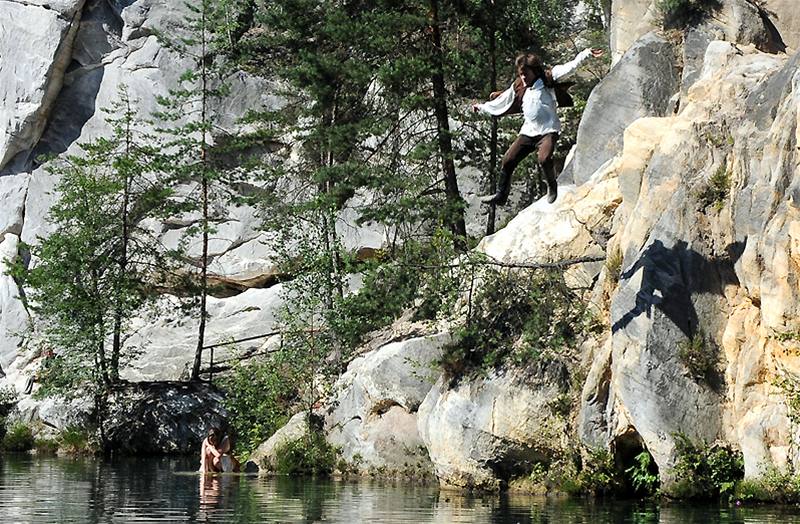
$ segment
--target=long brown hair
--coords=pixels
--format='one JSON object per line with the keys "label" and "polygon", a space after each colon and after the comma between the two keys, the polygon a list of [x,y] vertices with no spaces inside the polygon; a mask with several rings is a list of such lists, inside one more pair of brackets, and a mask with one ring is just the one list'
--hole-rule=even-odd
{"label": "long brown hair", "polygon": [[530,69],[534,74],[536,79],[541,79],[546,87],[553,88],[555,83],[552,76],[552,71],[550,68],[546,68],[538,55],[529,52],[520,54],[515,58],[515,75],[518,76],[521,69]]}
{"label": "long brown hair", "polygon": [[207,436],[209,443],[216,447],[219,443],[221,432],[220,428],[214,427],[209,428]]}

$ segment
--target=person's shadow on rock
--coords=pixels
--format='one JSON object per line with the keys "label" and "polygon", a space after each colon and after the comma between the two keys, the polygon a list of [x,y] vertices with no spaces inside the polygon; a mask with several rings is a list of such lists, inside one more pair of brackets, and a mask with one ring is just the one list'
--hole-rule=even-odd
{"label": "person's shadow on rock", "polygon": [[692,300],[693,295],[701,293],[710,293],[722,296],[726,285],[739,283],[733,267],[744,251],[746,241],[733,243],[726,247],[727,257],[709,259],[688,247],[687,243],[681,240],[669,249],[658,239],[648,246],[633,265],[621,274],[620,283],[633,277],[640,269],[643,271],[640,289],[637,291],[633,307],[612,324],[612,333],[618,332],[643,313],[650,319],[653,308],[658,309],[677,326],[688,339],[695,335],[698,327],[698,316]]}

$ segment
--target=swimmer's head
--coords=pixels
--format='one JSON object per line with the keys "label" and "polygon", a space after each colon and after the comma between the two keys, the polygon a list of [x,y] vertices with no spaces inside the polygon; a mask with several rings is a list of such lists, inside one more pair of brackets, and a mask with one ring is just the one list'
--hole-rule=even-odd
{"label": "swimmer's head", "polygon": [[208,439],[209,443],[215,445],[219,442],[220,434],[221,432],[219,428],[215,427],[211,427],[208,431]]}

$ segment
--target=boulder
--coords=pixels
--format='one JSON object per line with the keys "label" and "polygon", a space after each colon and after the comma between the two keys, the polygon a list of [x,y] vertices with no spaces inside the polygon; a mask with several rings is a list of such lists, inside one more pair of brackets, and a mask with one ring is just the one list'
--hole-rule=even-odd
{"label": "boulder", "polygon": [[786,46],[781,35],[769,18],[767,12],[760,8],[756,3],[745,0],[722,0],[720,8],[713,13],[703,24],[707,30],[721,30],[724,36],[715,38],[743,45],[753,45],[759,50],[770,53],[782,53],[786,51]]}
{"label": "boulder", "polygon": [[636,119],[648,116],[665,116],[674,110],[669,101],[679,88],[679,77],[676,70],[675,50],[672,44],[656,33],[648,33],[638,40],[594,89],[590,96],[578,129],[577,142],[572,160],[565,168],[560,178],[566,181],[572,180],[579,185],[587,181],[594,172],[615,156],[622,146],[624,130]]}
{"label": "boulder", "polygon": [[301,412],[296,414],[290,419],[288,423],[278,430],[266,441],[259,446],[250,456],[244,467],[245,471],[251,473],[255,472],[268,473],[274,468],[275,454],[276,449],[288,443],[296,441],[304,437],[308,432],[308,418],[306,412]]}
{"label": "boulder", "polygon": [[500,488],[513,476],[522,476],[530,472],[534,463],[549,463],[563,451],[569,434],[569,424],[557,407],[558,399],[569,391],[570,375],[565,365],[557,361],[540,361],[532,364],[527,371],[491,371],[484,377],[463,380],[451,387],[450,379],[440,378],[419,408],[418,425],[420,434],[427,448],[437,476],[442,485],[456,487],[494,490]]}
{"label": "boulder", "polygon": [[764,11],[746,0],[726,0],[714,16],[685,30],[683,44],[683,73],[681,83],[681,95],[685,95],[689,87],[699,78],[703,68],[704,58],[710,42],[715,41],[725,41],[741,45],[752,45],[761,50],[774,53],[786,51],[786,46]]}
{"label": "boulder", "polygon": [[355,359],[334,386],[334,398],[325,420],[325,429],[329,443],[341,448],[342,457],[362,473],[379,470],[387,474],[421,474],[430,470],[430,462],[417,429],[417,410],[437,378],[431,369],[441,354],[442,347],[452,339],[449,334],[440,333],[387,344]]}
{"label": "boulder", "polygon": [[105,426],[106,438],[111,449],[131,454],[197,453],[199,458],[200,446],[210,427],[225,427],[228,414],[222,405],[222,396],[217,390],[205,384],[195,383],[162,383],[133,384],[117,389],[109,398],[107,421]]}
{"label": "boulder", "polygon": [[38,421],[42,421],[41,434],[54,436],[68,428],[84,428],[91,427],[94,419],[94,410],[93,399],[85,397],[68,399],[61,397],[54,397],[41,400],[35,400],[29,396],[22,396],[17,405],[17,410],[21,419],[27,422],[34,423]]}
{"label": "boulder", "polygon": [[640,37],[660,27],[660,14],[654,0],[616,0],[611,3],[610,32],[610,45],[613,63],[618,62]]}
{"label": "boulder", "polygon": [[605,256],[605,245],[612,226],[612,217],[622,198],[614,170],[599,170],[589,183],[577,187],[570,184],[559,186],[559,196],[554,204],[547,203],[546,198],[542,198],[522,211],[497,233],[483,238],[476,247],[476,251],[483,253],[492,259],[507,264],[551,264],[566,261],[586,260],[570,272],[580,286],[585,286],[593,281],[602,267]]}

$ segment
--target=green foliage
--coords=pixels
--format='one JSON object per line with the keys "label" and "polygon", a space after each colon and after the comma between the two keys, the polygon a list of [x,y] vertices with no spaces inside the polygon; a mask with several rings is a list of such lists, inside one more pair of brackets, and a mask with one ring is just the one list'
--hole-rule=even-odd
{"label": "green foliage", "polygon": [[336,449],[327,442],[322,431],[313,431],[304,437],[297,440],[287,442],[275,450],[275,472],[282,475],[307,476],[327,476],[332,473],[337,463],[338,453]]}
{"label": "green foliage", "polygon": [[11,272],[25,290],[25,298],[34,315],[36,333],[29,342],[37,347],[43,358],[37,375],[40,396],[61,393],[70,394],[80,387],[88,386],[96,394],[118,379],[120,362],[134,355],[133,349],[124,345],[131,317],[151,311],[154,296],[152,290],[168,280],[170,264],[151,231],[139,225],[145,219],[162,217],[169,212],[171,192],[154,174],[163,168],[163,157],[159,152],[159,142],[142,130],[143,124],[136,119],[134,103],[122,88],[119,101],[107,110],[113,134],[81,145],[83,153],[50,164],[50,171],[60,178],[56,190],[60,198],[51,209],[47,219],[55,229],[49,237],[36,239],[38,245],[22,246],[38,260],[33,267],[27,267],[28,258],[18,257]]}
{"label": "green foliage", "polygon": [[449,262],[442,256],[444,252],[453,254],[452,244],[444,244],[444,251],[437,251],[435,241],[427,244],[411,241],[396,249],[388,252],[381,257],[365,262],[358,267],[363,283],[358,292],[341,297],[328,317],[328,324],[336,337],[344,347],[355,347],[362,342],[366,334],[389,324],[416,301],[422,294],[422,299],[416,310],[416,318],[433,318],[450,295],[448,287],[454,284],[437,266]]}
{"label": "green foliage", "polygon": [[787,504],[795,504],[800,503],[800,476],[791,471],[784,472],[772,467],[768,467],[759,478],[742,480],[736,483],[732,498],[745,502],[765,502]]}
{"label": "green foliage", "polygon": [[0,389],[0,419],[5,419],[14,409],[18,400],[18,396],[15,389],[11,386],[5,386]]}
{"label": "green foliage", "polygon": [[715,371],[718,364],[718,352],[715,346],[706,342],[703,332],[699,330],[690,338],[678,344],[678,354],[679,358],[689,371],[691,376],[696,380],[709,380]]}
{"label": "green foliage", "polygon": [[787,416],[792,424],[796,426],[796,425],[800,424],[800,382],[791,376],[785,376],[775,381],[775,385],[783,391],[788,410]]}
{"label": "green foliage", "polygon": [[79,455],[92,454],[96,452],[97,448],[94,442],[93,434],[84,428],[73,426],[69,426],[59,433],[56,439],[57,444],[60,451],[69,455]]}
{"label": "green foliage", "polygon": [[624,485],[622,476],[616,467],[613,455],[609,451],[599,448],[588,451],[583,460],[571,460],[567,457],[562,457],[550,464],[545,475],[540,468],[535,468],[531,478],[546,486],[548,490],[553,490],[575,496],[582,495],[605,496],[620,493]]}
{"label": "green foliage", "polygon": [[71,426],[66,428],[53,437],[37,437],[34,442],[34,447],[38,453],[45,453],[52,454],[56,452],[71,456],[96,454],[99,448],[94,433],[84,428],[75,426]]}
{"label": "green foliage", "polygon": [[744,477],[744,463],[742,453],[725,444],[714,444],[698,443],[692,442],[685,434],[676,434],[675,439],[678,460],[673,472],[677,481],[668,494],[677,498],[689,498],[708,499],[732,496],[735,483]]}
{"label": "green foliage", "polygon": [[32,450],[34,446],[34,438],[31,427],[27,424],[21,421],[15,421],[8,427],[0,445],[4,451],[21,452]]}
{"label": "green foliage", "polygon": [[723,163],[716,170],[698,193],[697,196],[698,200],[704,209],[710,207],[718,211],[722,209],[730,193],[731,185],[731,178],[729,173],[727,164]]}
{"label": "green foliage", "polygon": [[280,354],[273,357],[257,361],[239,363],[228,373],[221,378],[218,384],[224,393],[224,404],[230,415],[228,420],[236,435],[236,453],[241,456],[251,452],[278,429],[285,424],[291,414],[292,405],[296,398],[296,381],[290,374],[292,368],[279,361]]}
{"label": "green foliage", "polygon": [[340,316],[331,319],[331,327],[344,344],[354,346],[361,342],[365,334],[379,327],[389,324],[397,317],[416,295],[418,284],[417,274],[410,268],[388,264],[369,263],[369,267],[364,270],[364,285],[357,293],[343,298],[339,308]]}
{"label": "green foliage", "polygon": [[57,440],[49,438],[35,438],[34,443],[34,448],[36,451],[36,453],[43,454],[57,454],[59,447]]}
{"label": "green foliage", "polygon": [[5,386],[0,389],[0,439],[6,434],[9,417],[16,407],[18,400],[18,396],[13,386]]}
{"label": "green foliage", "polygon": [[635,491],[642,494],[649,495],[655,494],[660,484],[659,476],[652,457],[648,451],[644,450],[634,458],[634,465],[624,471]]}
{"label": "green foliage", "polygon": [[663,24],[665,28],[679,28],[702,21],[716,10],[720,8],[722,4],[720,0],[658,0],[657,6],[663,18]]}
{"label": "green foliage", "polygon": [[617,283],[619,280],[621,273],[621,269],[623,261],[623,256],[620,248],[615,246],[605,261],[607,276],[612,282]]}
{"label": "green foliage", "polygon": [[566,285],[562,271],[555,269],[527,270],[487,270],[480,277],[483,285],[470,307],[471,311],[465,326],[457,332],[456,340],[445,348],[441,363],[446,375],[455,379],[471,373],[489,370],[507,364],[522,366],[543,356],[550,357],[562,353],[592,326],[592,316],[583,300]]}
{"label": "green foliage", "polygon": [[780,342],[800,342],[800,331],[796,330],[787,330],[789,331],[778,332],[776,331],[772,337],[770,337]]}
{"label": "green foliage", "polygon": [[590,451],[583,463],[583,466],[577,477],[578,483],[582,492],[594,495],[610,495],[620,491],[622,487],[622,483],[621,476],[617,470],[613,456],[609,451],[602,449],[596,449]]}

